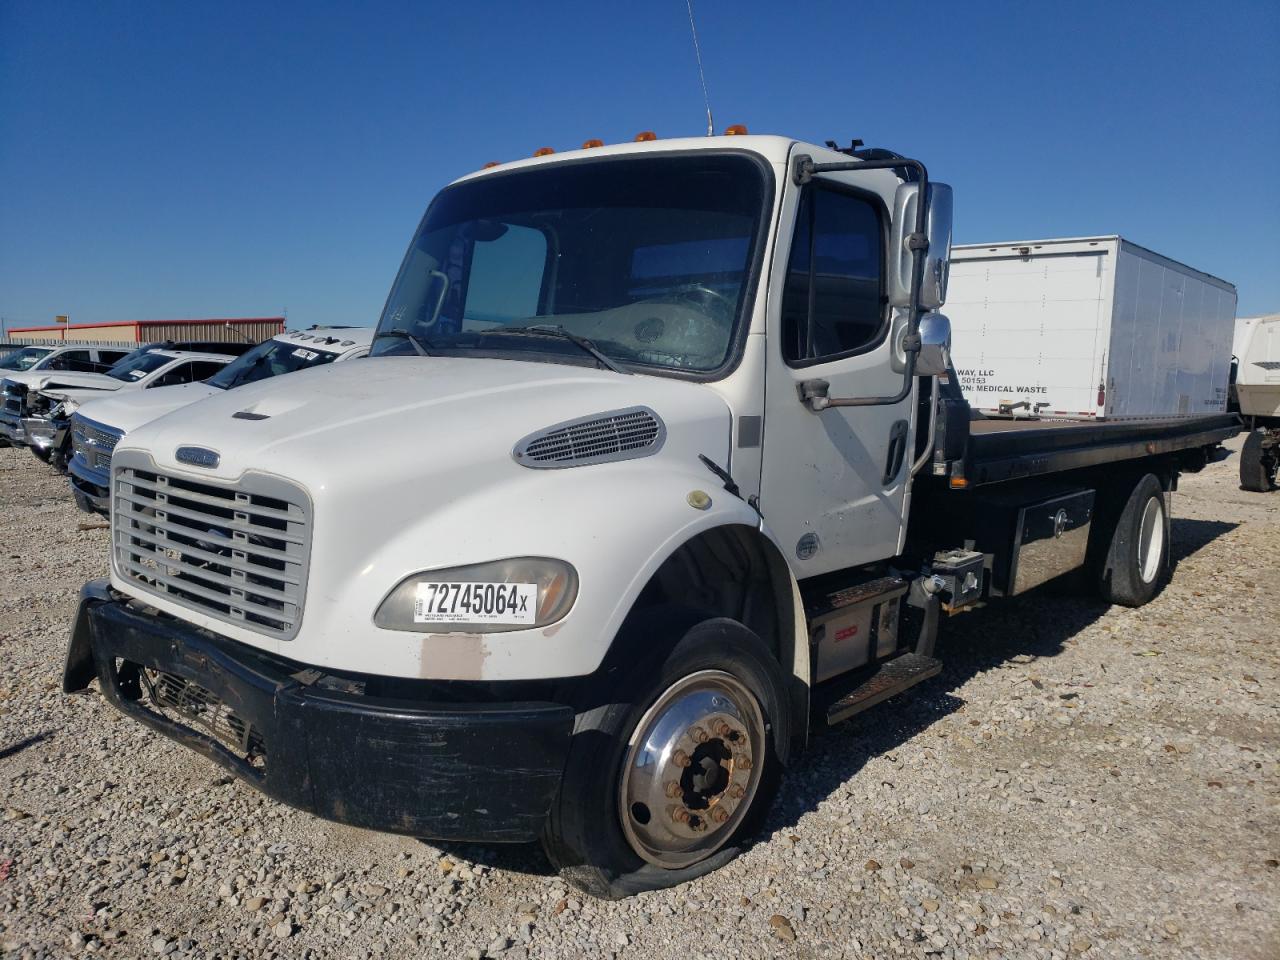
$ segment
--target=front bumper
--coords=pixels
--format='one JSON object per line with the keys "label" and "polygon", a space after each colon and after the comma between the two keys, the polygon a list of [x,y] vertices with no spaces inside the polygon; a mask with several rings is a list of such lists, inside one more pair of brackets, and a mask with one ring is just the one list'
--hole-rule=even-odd
{"label": "front bumper", "polygon": [[81,455],[75,454],[69,461],[67,467],[72,494],[78,507],[85,512],[110,515],[110,480],[109,471],[102,469],[95,469],[88,466]]}
{"label": "front bumper", "polygon": [[27,444],[22,418],[12,412],[0,410],[0,439],[7,441],[10,445],[21,446]]}
{"label": "front bumper", "polygon": [[47,454],[61,447],[66,438],[68,421],[62,420],[54,420],[47,417],[26,417],[21,420],[21,426],[26,437],[26,441],[30,446]]}
{"label": "front bumper", "polygon": [[164,615],[142,612],[100,580],[85,585],[73,625],[64,673],[64,691],[83,689],[96,676],[107,699],[122,712],[202,754],[275,799],[330,820],[366,828],[440,839],[492,842],[536,839],[559,783],[574,720],[570,706],[543,702],[427,702],[366,696],[349,677],[327,677],[321,671],[274,657]]}

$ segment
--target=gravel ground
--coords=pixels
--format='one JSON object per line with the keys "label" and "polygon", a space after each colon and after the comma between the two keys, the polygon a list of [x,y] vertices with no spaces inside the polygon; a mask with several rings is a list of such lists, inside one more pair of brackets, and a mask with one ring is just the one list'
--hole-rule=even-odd
{"label": "gravel ground", "polygon": [[558,880],[535,848],[449,848],[332,825],[267,800],[197,756],[119,716],[95,692],[65,697],[58,690],[67,630],[80,583],[105,572],[107,532],[75,509],[61,480],[23,451],[0,448],[0,784],[0,945],[7,956],[346,957],[425,955],[456,957],[1011,957],[1267,958],[1280,957],[1280,730],[1275,588],[1280,580],[1280,496],[1239,492],[1234,457],[1182,482],[1173,521],[1176,580],[1141,611],[1115,608],[1050,589],[947,622],[940,647],[946,672],[917,691],[819,736],[789,774],[768,829],[740,859],[700,882],[614,904],[590,901]]}

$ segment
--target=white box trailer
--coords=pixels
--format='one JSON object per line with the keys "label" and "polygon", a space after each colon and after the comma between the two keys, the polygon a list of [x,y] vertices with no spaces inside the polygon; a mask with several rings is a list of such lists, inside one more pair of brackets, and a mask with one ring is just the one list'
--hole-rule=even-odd
{"label": "white box trailer", "polygon": [[953,327],[953,359],[962,390],[973,408],[989,414],[1080,419],[1129,419],[1190,417],[1225,412],[1237,294],[1233,285],[1115,236],[959,245],[952,247],[947,312]]}

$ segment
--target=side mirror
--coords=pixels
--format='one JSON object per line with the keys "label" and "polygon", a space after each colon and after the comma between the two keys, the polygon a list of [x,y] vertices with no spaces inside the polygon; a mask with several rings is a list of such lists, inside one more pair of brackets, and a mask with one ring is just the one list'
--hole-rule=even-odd
{"label": "side mirror", "polygon": [[946,374],[950,368],[951,328],[949,319],[940,313],[930,312],[921,317],[919,329],[921,348],[917,357],[915,371],[917,375],[930,377]]}
{"label": "side mirror", "polygon": [[[950,185],[931,182],[928,186],[928,207],[926,221],[926,234],[928,246],[924,260],[924,273],[921,284],[920,305],[923,311],[939,309],[945,301],[948,278],[952,229],[953,195]],[[920,183],[903,183],[898,186],[895,197],[888,263],[888,292],[890,305],[904,309],[909,307],[912,276],[912,252],[908,246],[908,238],[914,232],[920,195]]]}

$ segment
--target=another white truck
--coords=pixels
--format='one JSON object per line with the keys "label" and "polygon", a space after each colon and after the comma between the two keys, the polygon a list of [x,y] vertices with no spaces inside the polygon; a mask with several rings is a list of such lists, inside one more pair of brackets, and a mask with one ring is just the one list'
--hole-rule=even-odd
{"label": "another white truck", "polygon": [[98,685],[117,709],[206,756],[275,798],[336,821],[419,836],[492,842],[541,840],[552,862],[578,887],[607,898],[675,884],[724,864],[752,837],[814,724],[837,723],[939,673],[941,619],[1084,567],[1105,599],[1136,606],[1151,599],[1169,574],[1170,496],[1182,471],[1199,469],[1240,423],[1228,415],[1072,425],[976,420],[949,380],[946,292],[952,194],[916,161],[882,151],[842,151],[777,136],[739,136],[628,143],[503,164],[452,183],[431,202],[392,287],[369,358],[228,391],[127,433],[111,458],[111,578],[86,584],[68,644],[64,689]]}
{"label": "another white truck", "polygon": [[954,360],[961,389],[974,409],[992,415],[1101,420],[1191,417],[1225,412],[1237,296],[1235,286],[1113,235],[953,246],[947,308],[954,336]]}
{"label": "another white truck", "polygon": [[368,355],[373,333],[371,328],[335,327],[313,327],[307,330],[285,332],[262,342],[216,371],[212,377],[198,381],[144,392],[133,390],[90,401],[74,411],[68,427],[73,451],[68,466],[71,491],[79,507],[86,512],[109,514],[110,463],[113,449],[123,436],[144,424],[226,390],[289,373]]}
{"label": "another white truck", "polygon": [[103,372],[130,354],[130,350],[125,348],[77,345],[45,346],[35,345],[14,351],[0,360],[0,446],[26,445],[26,438],[21,419],[26,415],[25,399],[29,389],[42,385],[53,375],[66,375]]}
{"label": "another white truck", "polygon": [[1234,388],[1239,411],[1248,433],[1240,455],[1240,482],[1244,489],[1256,492],[1267,492],[1276,488],[1277,466],[1280,461],[1280,313],[1267,316],[1241,319],[1234,348],[1237,366]]}

